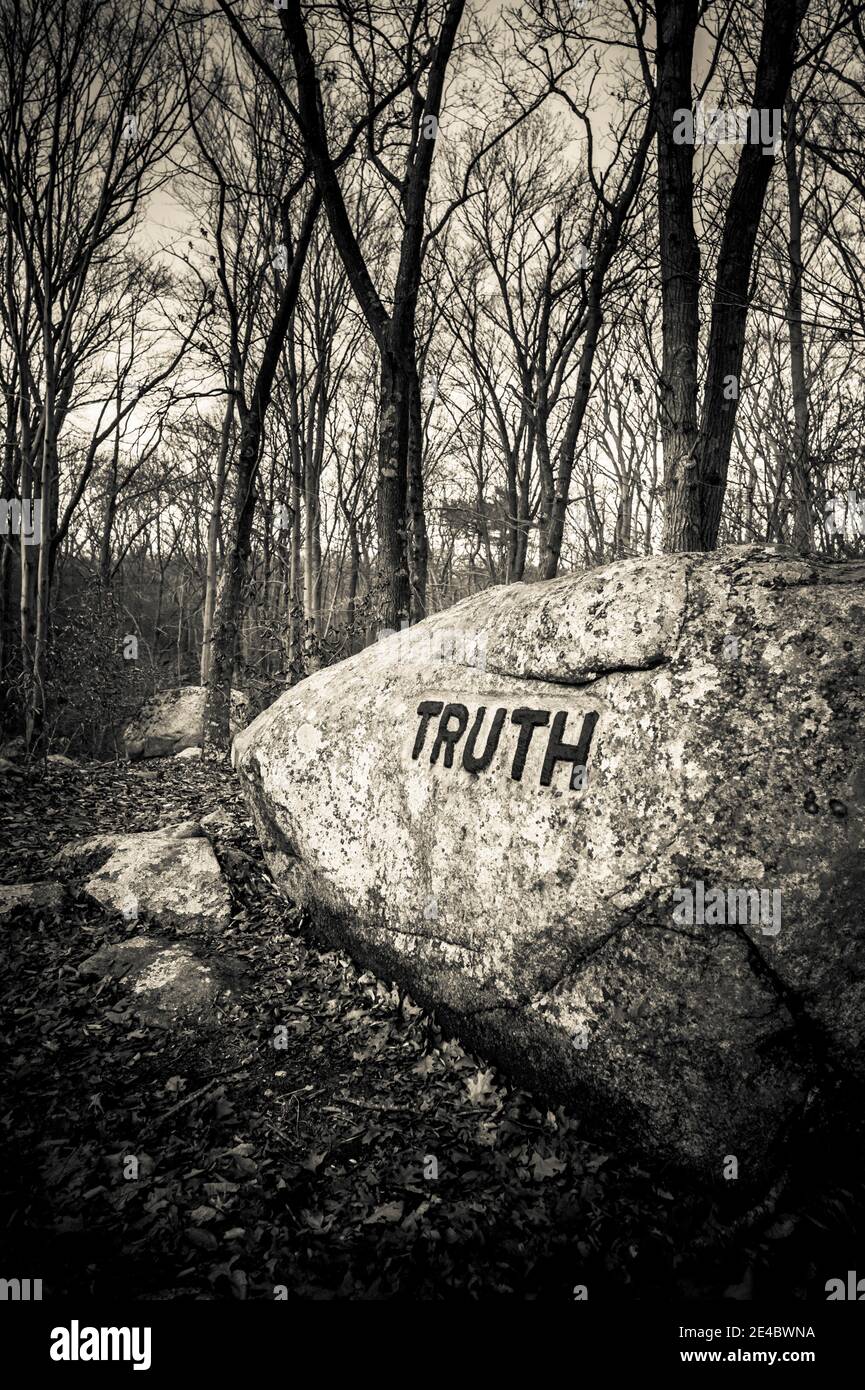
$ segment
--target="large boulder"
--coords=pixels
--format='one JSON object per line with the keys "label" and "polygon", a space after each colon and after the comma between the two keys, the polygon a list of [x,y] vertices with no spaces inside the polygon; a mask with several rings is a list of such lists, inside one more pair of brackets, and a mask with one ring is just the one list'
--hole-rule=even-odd
{"label": "large boulder", "polygon": [[[176,754],[188,748],[196,748],[202,746],[206,687],[192,685],[156,693],[145,701],[137,715],[124,727],[122,735],[126,756],[132,761],[142,758],[166,756]],[[235,734],[244,727],[248,717],[248,697],[239,691],[231,691],[231,734]]]}
{"label": "large boulder", "polygon": [[865,564],[823,565],[770,546],[630,560],[542,584],[493,588],[306,680],[286,693],[235,740],[234,755],[274,877],[361,961],[407,988],[471,1044],[549,1097],[574,1101],[595,1129],[633,1138],[647,1151],[707,1175],[753,1177],[768,1169],[828,1077],[862,1081],[865,984],[862,833],[865,756],[861,734],[865,667]]}

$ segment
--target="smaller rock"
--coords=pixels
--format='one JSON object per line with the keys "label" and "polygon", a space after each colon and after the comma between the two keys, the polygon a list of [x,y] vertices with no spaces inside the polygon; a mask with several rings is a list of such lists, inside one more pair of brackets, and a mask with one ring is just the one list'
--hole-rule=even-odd
{"label": "smaller rock", "polygon": [[64,887],[57,883],[46,881],[36,883],[12,885],[0,885],[0,922],[5,924],[19,911],[57,911],[62,907],[65,895]]}
{"label": "smaller rock", "polygon": [[142,913],[185,930],[227,927],[231,913],[231,898],[215,855],[197,820],[187,820],[153,832],[119,835],[101,835],[64,845],[53,860],[59,868],[85,868],[92,874],[84,886],[85,892],[108,910],[121,912],[127,920],[134,920]]}
{"label": "smaller rock", "polygon": [[[122,734],[126,755],[131,762],[138,759],[174,755],[192,748],[199,748],[203,741],[204,716],[207,690],[201,686],[185,686],[155,693],[145,701],[138,713],[125,727]],[[246,694],[232,690],[230,710],[230,730],[233,735],[246,725],[249,703]]]}
{"label": "smaller rock", "polygon": [[104,946],[79,966],[79,973],[83,978],[124,980],[131,990],[131,1008],[144,1020],[167,1027],[180,1020],[188,1021],[210,1011],[223,991],[223,986],[214,976],[212,969],[201,962],[186,948],[178,944],[166,945],[151,937],[137,936],[123,942]]}
{"label": "smaller rock", "polygon": [[201,822],[194,819],[187,819],[145,832],[101,832],[88,837],[67,842],[54,854],[53,863],[58,869],[68,871],[77,868],[93,868],[103,864],[113,852],[131,840],[140,841],[143,845],[148,841],[175,841],[203,837]]}
{"label": "smaller rock", "polygon": [[190,760],[200,759],[202,754],[201,746],[189,746],[174,754],[175,758],[179,759]]}
{"label": "smaller rock", "polygon": [[76,761],[64,755],[56,754],[49,754],[46,759],[47,763],[54,766],[73,768],[77,768],[78,765]]}

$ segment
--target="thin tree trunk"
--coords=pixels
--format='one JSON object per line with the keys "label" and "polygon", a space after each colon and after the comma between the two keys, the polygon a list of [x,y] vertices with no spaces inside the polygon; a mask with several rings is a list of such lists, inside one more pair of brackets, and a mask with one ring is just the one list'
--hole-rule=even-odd
{"label": "thin tree trunk", "polygon": [[200,672],[201,685],[207,685],[211,663],[213,622],[216,598],[218,567],[218,544],[221,515],[235,407],[235,372],[232,366],[228,380],[228,397],[222,425],[216,473],[213,504],[209,518],[207,544],[207,560]]}
{"label": "thin tree trunk", "polygon": [[[377,487],[377,511],[382,621],[388,627],[399,628],[409,621],[411,610],[407,526],[409,419],[411,400],[411,376],[406,364],[408,352],[412,353],[411,373],[418,377],[414,345],[414,327],[423,256],[424,214],[435,142],[424,129],[411,154],[401,190],[405,218],[393,294],[393,313],[389,316],[375,287],[351,223],[328,144],[321,93],[300,3],[289,0],[280,10],[280,22],[291,47],[297,82],[298,112],[306,149],[325,205],[332,235],[353,291],[375,339],[380,357],[380,398]],[[438,120],[446,70],[464,8],[464,0],[447,0],[438,39],[430,62],[426,94],[420,114],[424,123]]]}
{"label": "thin tree trunk", "polygon": [[303,481],[298,394],[298,378],[295,348],[295,324],[293,316],[288,334],[289,434],[291,476],[291,541],[290,564],[289,668],[293,673],[302,670],[303,642],[303,594],[301,508]]}
{"label": "thin tree trunk", "polygon": [[[32,545],[25,544],[25,528],[22,524],[19,539],[19,576],[20,584],[19,603],[21,664],[25,691],[29,689],[32,682],[36,626],[35,614],[36,604],[36,556]],[[33,477],[32,456],[33,442],[29,415],[25,403],[26,398],[22,395],[20,408],[21,456],[22,461],[20,489],[22,510],[33,498]]]}
{"label": "thin tree trunk", "polygon": [[809,409],[802,311],[802,292],[803,270],[801,238],[801,196],[800,173],[796,140],[796,109],[789,99],[786,107],[785,160],[789,216],[789,281],[787,313],[790,353],[794,421],[790,475],[793,510],[792,546],[806,555],[813,549],[813,520],[808,472],[809,444]]}
{"label": "thin tree trunk", "polygon": [[664,550],[694,550],[700,548],[700,498],[695,450],[698,436],[698,366],[700,253],[693,220],[693,139],[675,143],[676,113],[691,110],[691,73],[698,8],[697,0],[659,0],[657,7],[657,133],[659,229],[663,331],[662,379],[660,385],[660,417],[664,464],[665,523]]}
{"label": "thin tree trunk", "polygon": [[51,296],[46,294],[43,319],[43,347],[45,358],[45,385],[40,484],[41,512],[41,532],[36,571],[35,604],[35,624],[31,678],[27,699],[26,734],[28,750],[33,750],[42,740],[46,711],[46,689],[48,650],[48,632],[55,479],[57,463],[56,441],[54,435],[56,390]]}
{"label": "thin tree trunk", "polygon": [[176,677],[178,687],[182,686],[183,631],[185,611],[184,607],[185,597],[185,576],[181,575],[177,590],[178,610],[176,644]]}
{"label": "thin tree trunk", "polygon": [[230,703],[241,611],[242,590],[251,549],[251,538],[255,504],[255,483],[262,429],[261,412],[254,410],[242,415],[237,473],[237,497],[214,606],[210,662],[206,699],[204,739],[206,749],[226,750],[230,740]]}
{"label": "thin tree trunk", "polygon": [[[674,144],[672,118],[677,107],[690,109],[690,68],[697,0],[661,0],[658,9],[660,29],[658,129],[660,234],[663,278],[664,360],[661,397],[667,509],[664,544],[665,550],[712,550],[717,544],[738,404],[754,248],[774,159],[774,148],[764,146],[753,129],[741,149],[736,176],[727,205],[716,271],[706,369],[696,441],[692,442],[692,399],[698,347],[697,285],[691,274],[699,272],[699,255],[694,260],[693,219],[692,144]],[[787,100],[799,31],[808,0],[766,0],[751,108],[754,113],[779,112]]]}
{"label": "thin tree trunk", "polygon": [[530,439],[527,449],[523,468],[520,476],[517,503],[517,516],[518,520],[516,553],[513,580],[519,582],[523,581],[527,560],[530,528],[529,505],[530,486],[532,471],[533,444]]}
{"label": "thin tree trunk", "polygon": [[352,650],[355,646],[355,639],[356,603],[359,584],[360,558],[356,518],[350,517],[349,524],[350,567],[347,603],[347,624],[349,635],[349,643]]}
{"label": "thin tree trunk", "polygon": [[316,189],[312,193],[278,307],[263,350],[250,408],[242,411],[237,476],[237,496],[230,534],[226,542],[223,569],[214,606],[210,667],[204,716],[204,748],[228,751],[230,743],[230,703],[243,585],[251,549],[251,539],[255,505],[255,485],[266,415],[282,350],[299,293],[302,270],[320,203],[320,192]]}
{"label": "thin tree trunk", "polygon": [[409,426],[407,480],[408,494],[408,515],[410,530],[410,616],[413,623],[427,617],[428,540],[424,503],[423,452],[423,435],[419,378],[415,365],[415,354],[413,349],[408,359],[410,366]]}
{"label": "thin tree trunk", "polygon": [[[542,542],[542,575],[546,580],[555,577],[558,571],[577,447],[591,392],[593,370],[603,318],[603,299],[605,280],[620,243],[626,222],[639,190],[655,129],[655,104],[650,109],[628,177],[613,204],[607,225],[600,239],[593,268],[589,278],[587,322],[581,353],[574,398],[570,408],[563,440],[558,453],[554,494],[548,505],[549,520]],[[693,377],[694,409],[696,411],[696,376]],[[697,365],[694,351],[694,372]]]}
{"label": "thin tree trunk", "polygon": [[506,456],[507,537],[506,583],[517,582],[521,576],[517,573],[520,548],[520,509],[517,482],[517,462],[515,449],[507,447]]}
{"label": "thin tree trunk", "polygon": [[304,535],[304,613],[306,634],[310,644],[309,669],[314,670],[319,668],[319,646],[321,638],[321,588],[320,481],[323,456],[326,409],[325,378],[327,367],[323,358],[319,365],[318,377],[310,408],[307,433],[304,478],[304,504],[306,525]]}
{"label": "thin tree trunk", "polygon": [[[119,417],[114,435],[114,441],[106,486],[106,497],[103,511],[102,530],[100,542],[99,576],[101,585],[106,589],[110,586],[112,571],[112,536],[117,506],[120,436]],[[120,392],[118,384],[117,401],[117,411],[119,416],[120,402]]]}
{"label": "thin tree trunk", "polygon": [[409,623],[411,607],[407,552],[406,520],[410,377],[396,352],[387,352],[381,358],[378,457],[377,518],[380,572],[383,590],[381,619],[386,627],[397,630]]}
{"label": "thin tree trunk", "polygon": [[[2,538],[0,556],[0,681],[4,677],[7,669],[14,632],[14,621],[12,613],[12,582],[14,549],[12,536]],[[2,494],[7,500],[15,495],[19,456],[16,443],[15,423],[19,407],[19,400],[11,391],[7,403],[7,414],[4,447]]]}

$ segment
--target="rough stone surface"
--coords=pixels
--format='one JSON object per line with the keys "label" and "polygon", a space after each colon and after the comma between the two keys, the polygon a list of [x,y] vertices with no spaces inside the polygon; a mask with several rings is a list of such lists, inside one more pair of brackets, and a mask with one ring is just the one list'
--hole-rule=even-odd
{"label": "rough stone surface", "polygon": [[[190,748],[199,748],[203,740],[203,724],[206,690],[201,686],[187,686],[157,693],[146,701],[136,717],[125,726],[122,736],[127,757],[132,761],[142,758],[167,756],[176,754]],[[246,724],[248,704],[247,697],[239,691],[232,691],[231,730],[233,735]]]}
{"label": "rough stone surface", "polygon": [[[826,1071],[862,1080],[865,1009],[862,830],[865,765],[861,735],[865,664],[865,564],[819,565],[774,547],[732,547],[713,554],[635,559],[541,585],[495,588],[311,677],[283,695],[235,740],[234,755],[275,879],[363,963],[407,987],[465,1039],[540,1091],[575,1102],[595,1127],[633,1138],[646,1149],[719,1178],[726,1154],[737,1155],[742,1175],[754,1174],[783,1145]],[[779,891],[781,929],[768,935],[765,921],[674,919],[680,889]],[[436,749],[437,715],[416,758],[421,701],[463,705],[470,720],[448,767],[447,744]],[[563,740],[574,745],[594,714],[584,787],[564,760],[542,782],[554,715],[566,715]],[[499,745],[487,768],[469,771],[463,761],[478,708],[487,709],[473,752],[482,753],[495,710],[506,709]],[[510,718],[520,706],[544,711],[550,723],[533,734],[521,779],[513,777],[519,729]]]}
{"label": "rough stone surface", "polygon": [[186,947],[177,944],[167,945],[151,937],[138,936],[121,943],[104,946],[78,968],[82,977],[123,979],[131,990],[131,1004],[136,1013],[149,1021],[166,1026],[178,1020],[189,1020],[211,1011],[223,990],[211,968],[198,961]]}
{"label": "rough stone surface", "polygon": [[19,911],[57,911],[63,906],[65,894],[62,884],[50,882],[12,885],[0,885],[0,922],[5,924]]}
{"label": "rough stone surface", "polygon": [[84,886],[86,892],[109,910],[120,912],[132,921],[142,914],[190,931],[229,925],[231,906],[230,895],[212,848],[197,822],[188,821],[158,831],[127,835],[101,835],[65,845],[54,858],[57,867],[68,871],[81,868],[91,873]]}

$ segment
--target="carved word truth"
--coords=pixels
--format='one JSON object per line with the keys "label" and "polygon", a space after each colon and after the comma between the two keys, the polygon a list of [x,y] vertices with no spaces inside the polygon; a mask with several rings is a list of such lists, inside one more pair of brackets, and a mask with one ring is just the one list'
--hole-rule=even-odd
{"label": "carved word truth", "polygon": [[[478,745],[487,714],[486,706],[479,707],[472,717],[466,704],[423,700],[416,709],[420,720],[412,751],[412,758],[417,761],[426,747],[431,721],[438,719],[430,750],[430,764],[436,764],[441,756],[443,767],[453,768],[457,746],[462,740],[461,765],[467,772],[476,774],[489,767],[498,748],[508,714],[507,708],[499,707],[493,712],[481,751]],[[573,791],[585,787],[587,758],[598,714],[590,711],[584,715],[576,744],[564,741],[568,711],[557,712],[522,706],[511,713],[509,723],[518,729],[510,771],[511,780],[521,781],[535,730],[550,727],[538,785],[550,787],[555,767],[560,763],[572,764],[570,787]]]}

